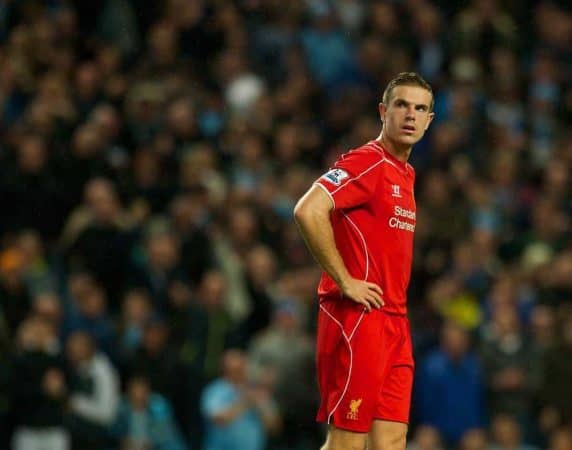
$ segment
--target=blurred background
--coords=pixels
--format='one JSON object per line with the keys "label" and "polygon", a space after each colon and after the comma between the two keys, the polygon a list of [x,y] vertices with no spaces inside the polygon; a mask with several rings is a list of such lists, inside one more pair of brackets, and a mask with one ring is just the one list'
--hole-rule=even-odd
{"label": "blurred background", "polygon": [[409,299],[416,354],[416,373],[409,450],[572,450],[572,14],[569,2],[522,0],[375,0],[2,0],[0,8],[0,448],[20,450],[199,450],[318,450],[325,430],[313,421],[318,401],[314,372],[315,292],[320,273],[291,220],[294,203],[339,154],[376,137],[381,127],[376,108],[386,83],[400,71],[418,71],[434,86],[436,119],[425,138],[415,147],[411,163],[416,167],[418,215],[415,255]]}

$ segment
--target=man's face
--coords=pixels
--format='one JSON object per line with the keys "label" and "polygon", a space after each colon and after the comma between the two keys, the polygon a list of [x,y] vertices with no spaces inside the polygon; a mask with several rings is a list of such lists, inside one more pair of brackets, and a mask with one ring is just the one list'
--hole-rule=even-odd
{"label": "man's face", "polygon": [[142,409],[146,408],[148,403],[150,392],[150,388],[148,382],[140,379],[133,379],[129,384],[128,391],[128,395],[131,402],[133,406],[137,409]]}
{"label": "man's face", "polygon": [[432,98],[431,93],[423,88],[416,86],[402,86],[394,87],[387,104],[380,103],[379,108],[381,117],[384,124],[383,129],[385,134],[391,141],[404,146],[412,146],[420,140],[434,117],[434,113],[430,112],[430,106]]}
{"label": "man's face", "polygon": [[68,358],[73,365],[80,364],[90,359],[93,352],[92,347],[92,343],[88,335],[82,332],[74,332],[68,339],[66,346],[67,346],[67,354]]}

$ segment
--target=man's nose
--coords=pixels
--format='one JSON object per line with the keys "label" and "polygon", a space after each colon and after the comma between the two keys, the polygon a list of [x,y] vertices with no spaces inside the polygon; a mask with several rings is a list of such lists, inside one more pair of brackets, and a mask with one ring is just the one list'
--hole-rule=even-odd
{"label": "man's nose", "polygon": [[415,120],[415,108],[413,105],[409,107],[408,106],[406,114],[406,118],[409,119]]}

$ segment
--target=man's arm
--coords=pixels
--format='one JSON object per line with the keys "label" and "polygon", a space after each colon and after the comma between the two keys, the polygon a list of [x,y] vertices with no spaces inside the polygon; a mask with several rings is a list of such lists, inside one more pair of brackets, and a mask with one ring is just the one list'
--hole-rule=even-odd
{"label": "man's arm", "polygon": [[114,421],[119,403],[119,383],[116,375],[110,366],[99,359],[95,368],[95,384],[93,394],[89,395],[81,394],[75,394],[71,396],[70,401],[71,410],[78,415],[92,422],[105,426],[109,425]]}
{"label": "man's arm", "polygon": [[251,407],[245,399],[241,398],[234,403],[230,406],[214,413],[209,417],[218,425],[223,426],[233,421],[240,416]]}
{"label": "man's arm", "polygon": [[298,202],[294,210],[294,216],[299,228],[300,232],[313,256],[321,266],[337,284],[344,295],[356,302],[364,305],[370,312],[372,307],[379,308],[384,304],[382,298],[383,293],[380,287],[373,283],[353,278],[349,273],[335,244],[334,234],[330,220],[330,214],[334,207],[333,201],[321,187],[314,185]]}
{"label": "man's arm", "polygon": [[251,407],[243,395],[239,395],[231,404],[229,401],[229,387],[223,386],[219,383],[206,387],[201,399],[201,412],[203,416],[211,420],[218,425],[223,426],[233,421]]}

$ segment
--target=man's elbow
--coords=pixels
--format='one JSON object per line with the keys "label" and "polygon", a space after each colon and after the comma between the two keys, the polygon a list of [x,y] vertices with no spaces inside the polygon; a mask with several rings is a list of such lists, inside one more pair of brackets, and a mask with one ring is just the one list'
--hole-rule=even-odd
{"label": "man's elbow", "polygon": [[299,223],[303,222],[305,218],[306,218],[308,213],[308,209],[303,200],[302,199],[297,202],[297,203],[294,208],[293,213],[294,218],[297,223]]}
{"label": "man's elbow", "polygon": [[320,214],[320,208],[313,205],[309,202],[302,198],[297,203],[294,209],[293,213],[295,221],[300,225],[306,224],[312,221],[316,216]]}

